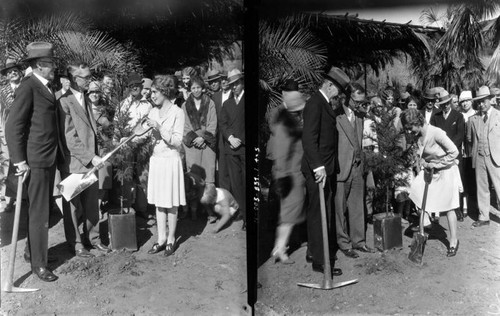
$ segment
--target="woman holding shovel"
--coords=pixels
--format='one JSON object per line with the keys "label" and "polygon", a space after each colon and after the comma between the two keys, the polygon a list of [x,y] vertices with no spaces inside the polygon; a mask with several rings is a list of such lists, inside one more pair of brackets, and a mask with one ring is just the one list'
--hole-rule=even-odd
{"label": "woman holding shovel", "polygon": [[[147,253],[154,254],[164,250],[164,256],[171,256],[177,248],[175,236],[178,209],[179,205],[186,205],[183,170],[180,152],[182,145],[185,118],[183,110],[174,104],[177,93],[176,81],[173,76],[159,75],[154,79],[151,90],[151,98],[155,105],[148,115],[145,123],[151,127],[154,145],[153,153],[150,159],[147,196],[149,203],[156,205],[156,214],[158,234],[158,240]],[[167,232],[167,215],[168,217],[168,237]]]}
{"label": "woman holding shovel", "polygon": [[413,134],[417,137],[418,151],[418,156],[416,164],[416,176],[411,184],[410,193],[410,198],[418,208],[422,208],[425,187],[424,174],[425,170],[432,171],[432,179],[428,187],[428,192],[426,198],[425,208],[424,227],[430,225],[429,213],[446,213],[450,232],[449,241],[449,247],[447,253],[448,257],[455,256],[458,250],[459,245],[459,241],[457,237],[457,218],[454,209],[459,208],[459,193],[462,186],[457,162],[458,150],[454,144],[446,135],[444,131],[434,126],[425,123],[424,115],[416,109],[408,109],[403,112],[401,116],[401,121],[406,132]]}

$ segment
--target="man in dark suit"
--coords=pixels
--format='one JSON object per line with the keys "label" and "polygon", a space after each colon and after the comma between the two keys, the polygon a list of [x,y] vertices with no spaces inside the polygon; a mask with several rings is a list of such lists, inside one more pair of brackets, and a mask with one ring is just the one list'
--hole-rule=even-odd
{"label": "man in dark suit", "polygon": [[421,111],[424,116],[426,124],[430,124],[431,119],[434,115],[440,111],[440,110],[435,107],[435,103],[438,97],[439,92],[445,90],[441,87],[435,87],[433,88],[428,88],[424,93],[423,100],[424,98],[424,107]]}
{"label": "man in dark suit", "polygon": [[[80,63],[68,65],[68,74],[71,85],[69,89],[59,100],[62,111],[61,115],[64,121],[65,143],[64,150],[66,154],[65,164],[61,168],[61,174],[62,180],[71,174],[85,174],[95,166],[99,165],[102,159],[98,156],[96,123],[89,105],[90,103],[85,96],[85,92],[88,88],[91,77],[90,69],[86,64]],[[83,246],[94,247],[101,251],[106,252],[110,250],[100,242],[99,225],[98,183],[96,182],[69,202],[63,201],[64,225],[66,240],[75,252],[77,256],[86,258],[95,256]],[[84,227],[84,241],[80,235],[77,214],[81,214]]]}
{"label": "man in dark suit", "polygon": [[[338,96],[347,86],[350,79],[340,68],[332,67],[328,73],[324,75],[324,79],[318,91],[307,101],[303,111],[303,119],[304,123],[302,139],[304,152],[301,169],[305,176],[308,199],[307,211],[308,253],[307,261],[312,261],[312,267],[314,271],[324,272],[324,260],[319,189],[318,184],[322,182],[325,195],[330,258],[334,258],[337,248],[335,228],[335,218],[332,211],[332,194],[335,194],[337,154],[337,136],[335,113],[330,103],[331,99]],[[339,269],[335,269],[332,274],[339,275],[343,272]]]}
{"label": "man in dark suit", "polygon": [[26,60],[33,70],[32,76],[23,80],[17,91],[6,125],[6,138],[11,159],[19,174],[25,174],[28,191],[29,208],[28,215],[28,246],[24,258],[31,261],[32,270],[41,280],[49,282],[57,280],[57,276],[47,269],[48,257],[48,238],[49,212],[53,205],[52,198],[56,164],[65,159],[61,149],[58,113],[54,93],[51,87],[51,82],[54,78],[55,65],[52,44],[44,42],[34,42],[27,46],[28,56]]}
{"label": "man in dark suit", "polygon": [[374,252],[366,244],[364,209],[363,201],[364,193],[363,162],[362,140],[363,134],[363,117],[357,112],[366,100],[364,88],[360,85],[355,83],[348,86],[346,95],[347,97],[345,103],[336,110],[338,137],[338,160],[339,164],[336,185],[335,206],[336,224],[337,242],[340,249],[346,256],[354,258],[359,256],[355,249],[364,252]]}
{"label": "man in dark suit", "polygon": [[231,87],[233,93],[233,97],[224,102],[220,117],[220,124],[224,145],[224,152],[227,164],[230,182],[231,192],[240,206],[239,210],[243,219],[242,230],[246,230],[246,190],[245,131],[244,83],[244,76],[237,68],[228,73],[228,83]]}
{"label": "man in dark suit", "polygon": [[[451,139],[458,149],[462,149],[465,133],[465,121],[463,115],[457,111],[453,109],[451,104],[452,98],[446,90],[443,90],[438,93],[438,97],[436,103],[442,109],[431,117],[430,124],[440,128],[446,132],[447,136]],[[456,211],[458,221],[463,221],[463,197],[460,198],[460,207]],[[462,169],[462,155],[461,150],[459,150],[459,154],[457,158],[459,162],[459,168]]]}
{"label": "man in dark suit", "polygon": [[221,85],[221,89],[214,93],[211,97],[215,105],[218,122],[218,136],[217,159],[217,166],[216,181],[217,187],[223,188],[231,192],[230,182],[227,164],[226,159],[224,152],[224,143],[221,128],[220,120],[222,107],[225,101],[232,98],[232,92],[230,87],[227,83],[227,77],[216,72],[211,75],[209,73],[208,80],[209,83],[212,87],[212,80],[216,80],[220,81]]}

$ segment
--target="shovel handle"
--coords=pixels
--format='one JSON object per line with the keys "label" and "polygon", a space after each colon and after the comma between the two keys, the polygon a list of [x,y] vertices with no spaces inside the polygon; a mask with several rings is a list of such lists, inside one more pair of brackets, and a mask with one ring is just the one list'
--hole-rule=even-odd
{"label": "shovel handle", "polygon": [[422,208],[422,211],[420,215],[419,226],[420,234],[424,235],[424,220],[426,204],[427,198],[428,188],[432,180],[432,178],[433,170],[431,169],[429,170],[425,169],[423,170],[424,174],[424,180],[425,184],[423,198],[422,205],[421,210]]}
{"label": "shovel handle", "polygon": [[323,248],[324,258],[324,284],[325,286],[329,285],[332,281],[331,269],[329,247],[329,238],[327,226],[327,221],[325,199],[323,185],[321,182],[318,185],[319,194],[320,202],[321,220],[322,230]]}

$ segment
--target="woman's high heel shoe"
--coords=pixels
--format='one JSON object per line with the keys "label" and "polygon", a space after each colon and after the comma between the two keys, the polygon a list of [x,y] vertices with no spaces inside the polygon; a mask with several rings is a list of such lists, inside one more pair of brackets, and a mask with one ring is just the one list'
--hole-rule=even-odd
{"label": "woman's high heel shoe", "polygon": [[457,243],[455,247],[451,247],[449,248],[447,253],[447,257],[452,257],[456,255],[459,247],[459,242],[457,239]]}
{"label": "woman's high heel shoe", "polygon": [[167,257],[173,255],[177,247],[177,246],[175,242],[173,243],[167,243],[165,249],[164,256]]}
{"label": "woman's high heel shoe", "polygon": [[150,250],[149,249],[148,254],[155,254],[163,250],[165,250],[166,244],[159,245],[158,243],[154,243],[154,244]]}
{"label": "woman's high heel shoe", "polygon": [[280,262],[283,264],[293,264],[296,262],[292,260],[283,252],[275,251],[274,253],[273,251],[272,257],[274,258],[274,262],[275,264],[279,262]]}

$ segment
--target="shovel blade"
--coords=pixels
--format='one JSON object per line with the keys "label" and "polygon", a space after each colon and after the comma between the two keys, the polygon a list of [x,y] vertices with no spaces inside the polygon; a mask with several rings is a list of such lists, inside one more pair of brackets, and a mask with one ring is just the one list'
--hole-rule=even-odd
{"label": "shovel blade", "polygon": [[412,241],[410,252],[408,256],[408,259],[413,262],[417,264],[422,265],[423,261],[423,255],[427,238],[426,234],[416,233],[413,240]]}
{"label": "shovel blade", "polygon": [[10,284],[6,284],[3,289],[4,292],[9,293],[22,293],[35,292],[41,290],[39,289],[35,289],[25,288],[15,287]]}
{"label": "shovel blade", "polygon": [[353,279],[355,280],[351,280],[340,282],[335,283],[329,282],[324,282],[323,284],[307,283],[297,283],[298,286],[316,289],[327,290],[329,290],[342,287],[349,285],[354,284],[358,282],[358,279]]}
{"label": "shovel blade", "polygon": [[98,180],[95,174],[93,173],[86,177],[84,174],[72,174],[59,183],[57,186],[63,196],[68,202],[89,187]]}

